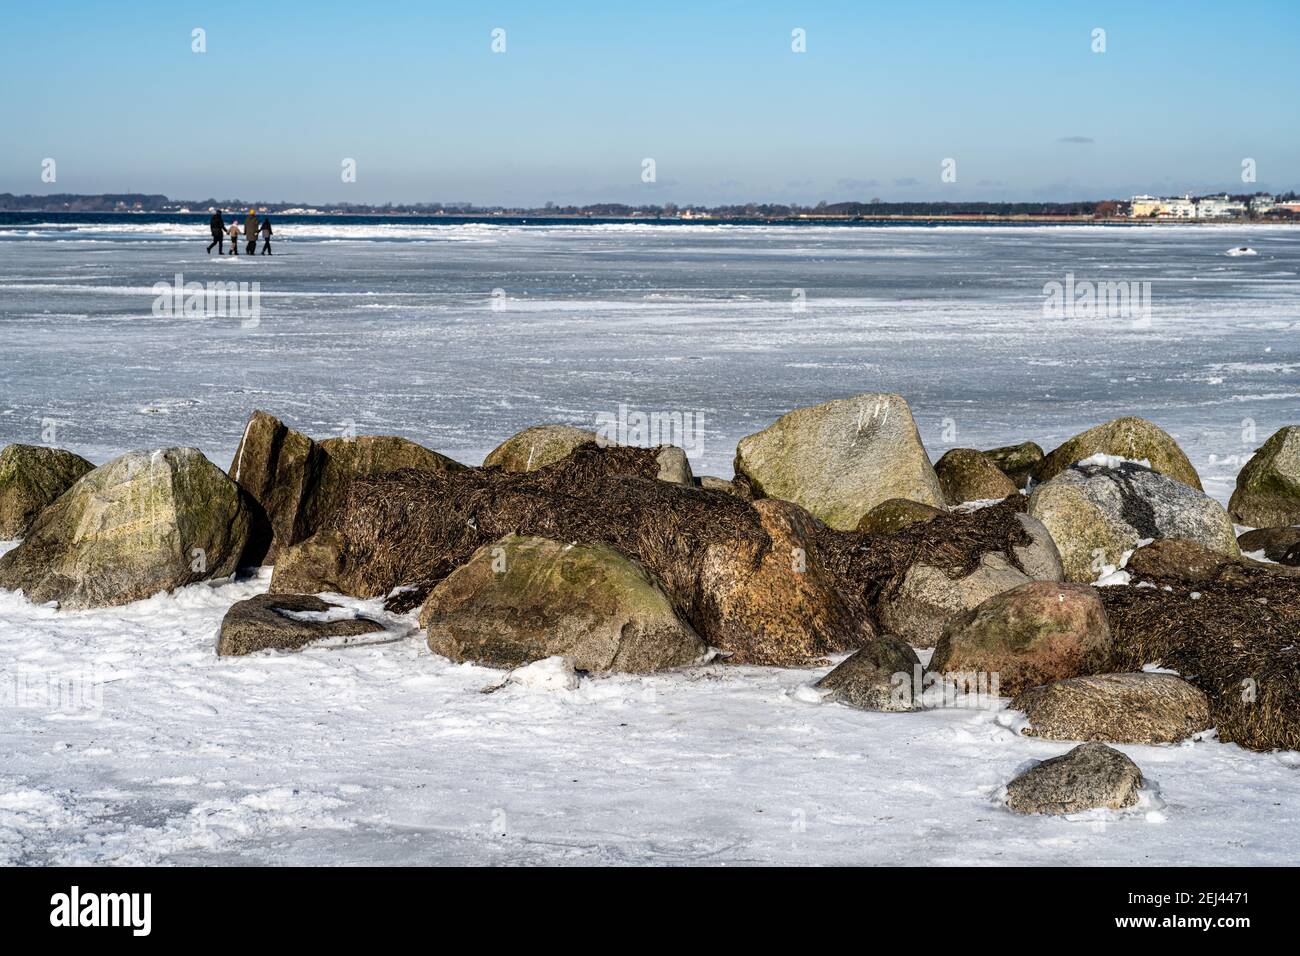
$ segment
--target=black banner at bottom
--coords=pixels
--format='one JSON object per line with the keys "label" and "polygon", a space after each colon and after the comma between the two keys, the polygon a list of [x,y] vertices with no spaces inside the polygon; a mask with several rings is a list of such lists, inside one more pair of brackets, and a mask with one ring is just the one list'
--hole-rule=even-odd
{"label": "black banner at bottom", "polygon": [[900,931],[943,934],[968,931],[987,941],[989,933],[1068,932],[1068,938],[1203,935],[1209,937],[1280,929],[1288,924],[1282,907],[1291,908],[1293,871],[1261,869],[888,869],[513,869],[231,868],[153,869],[0,869],[0,912],[8,941],[68,936],[217,943],[345,943],[353,939],[373,942],[377,931],[427,930],[432,920],[491,938],[543,943],[561,933],[628,930],[678,932],[689,928],[693,942],[716,935],[733,943],[749,932],[768,934],[775,923],[810,934],[851,932],[854,919],[895,922]]}

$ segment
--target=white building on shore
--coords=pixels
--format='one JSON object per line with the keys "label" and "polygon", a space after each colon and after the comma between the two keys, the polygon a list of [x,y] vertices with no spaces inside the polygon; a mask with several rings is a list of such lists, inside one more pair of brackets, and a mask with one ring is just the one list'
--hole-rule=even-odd
{"label": "white building on shore", "polygon": [[[1130,218],[1149,218],[1186,220],[1201,219],[1225,219],[1243,217],[1247,214],[1247,205],[1243,202],[1232,200],[1225,194],[1195,200],[1189,195],[1170,198],[1159,198],[1148,195],[1133,196],[1130,202]],[[1252,200],[1250,212],[1266,211],[1257,208]],[[1272,201],[1270,196],[1268,208],[1272,208]]]}
{"label": "white building on shore", "polygon": [[1247,205],[1242,202],[1232,200],[1225,194],[1220,197],[1205,197],[1197,202],[1197,218],[1215,219],[1241,217],[1247,214]]}

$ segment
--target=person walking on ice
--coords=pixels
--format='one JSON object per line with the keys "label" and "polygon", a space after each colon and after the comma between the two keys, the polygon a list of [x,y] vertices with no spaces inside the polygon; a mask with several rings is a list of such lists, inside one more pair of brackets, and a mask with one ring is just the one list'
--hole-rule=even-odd
{"label": "person walking on ice", "polygon": [[211,253],[213,246],[217,246],[219,255],[224,255],[224,251],[225,229],[221,210],[217,210],[210,220],[210,225],[212,241],[207,248],[207,253]]}
{"label": "person walking on ice", "polygon": [[238,256],[239,240],[240,232],[237,221],[232,220],[227,232],[232,245],[231,255]]}
{"label": "person walking on ice", "polygon": [[271,255],[271,244],[272,228],[268,218],[263,217],[261,224],[262,254],[267,255]]}

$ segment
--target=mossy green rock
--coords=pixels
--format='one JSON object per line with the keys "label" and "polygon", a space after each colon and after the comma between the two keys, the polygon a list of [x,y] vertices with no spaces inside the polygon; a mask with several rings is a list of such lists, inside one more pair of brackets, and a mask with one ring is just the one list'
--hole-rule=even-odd
{"label": "mossy green rock", "polygon": [[878,504],[862,517],[856,529],[860,532],[876,534],[891,534],[918,522],[928,522],[936,517],[948,514],[948,510],[900,498],[894,498]]}
{"label": "mossy green rock", "polygon": [[1045,456],[1042,448],[1034,442],[1024,442],[1017,445],[1000,447],[983,451],[984,455],[1009,478],[1017,487],[1022,489],[1026,487],[1034,469]]}
{"label": "mossy green rock", "polygon": [[512,668],[553,656],[570,657],[578,670],[644,672],[691,664],[707,651],[705,644],[678,615],[662,587],[641,567],[606,545],[567,544],[544,538],[511,535],[478,549],[470,559],[436,586],[420,611],[420,625],[426,628],[431,651],[457,661],[472,661],[494,667]]}
{"label": "mossy green rock", "polygon": [[[508,439],[488,454],[483,463],[483,467],[498,467],[507,472],[532,472],[561,460],[581,445],[590,442],[601,443],[602,437],[595,432],[567,425],[549,424],[527,428]],[[657,479],[693,487],[695,482],[692,470],[684,450],[674,445],[661,445],[656,448],[656,459],[659,465]]]}
{"label": "mossy green rock", "polygon": [[1236,522],[1255,528],[1275,527],[1300,523],[1300,426],[1287,426],[1272,435],[1239,472],[1235,489],[1229,501],[1229,513]]}
{"label": "mossy green rock", "polygon": [[227,576],[236,571],[250,535],[252,504],[229,477],[192,447],[132,452],[87,473],[39,515],[21,546],[0,558],[0,588],[21,589],[35,603],[55,601],[67,609],[119,605],[209,578]]}
{"label": "mossy green rock", "polygon": [[326,457],[310,510],[316,515],[315,531],[343,503],[350,481],[356,477],[382,474],[405,469],[425,471],[446,471],[463,470],[465,466],[448,457],[406,439],[395,436],[359,436],[351,438],[331,438],[318,442]]}
{"label": "mossy green rock", "polygon": [[949,449],[934,466],[947,503],[954,506],[969,501],[1000,500],[1018,491],[1016,485],[993,461],[977,449]]}
{"label": "mossy green rock", "polygon": [[342,535],[334,528],[323,528],[311,537],[280,550],[275,562],[270,589],[270,593],[287,593],[316,594],[326,592],[354,595],[365,593],[365,589],[355,578],[348,565]]}
{"label": "mossy green rock", "polygon": [[790,411],[767,428],[739,441],[734,471],[747,480],[755,496],[794,501],[830,527],[840,530],[855,530],[864,515],[881,502],[894,498],[904,498],[938,507],[945,505],[942,489],[922,443],[907,402],[897,394],[873,393]]}
{"label": "mossy green rock", "polygon": [[318,442],[330,460],[330,466],[347,472],[349,476],[382,474],[407,468],[425,471],[459,470],[466,467],[448,457],[402,437],[381,435],[326,439]]}
{"label": "mossy green rock", "polygon": [[0,451],[0,540],[19,538],[25,535],[38,515],[81,477],[93,469],[94,465],[80,456],[63,450],[39,446],[12,444]]}
{"label": "mossy green rock", "polygon": [[530,472],[563,459],[581,444],[597,441],[596,432],[567,425],[547,424],[527,428],[507,439],[485,457],[482,467],[498,467],[507,472]]}
{"label": "mossy green rock", "polygon": [[1151,470],[1179,481],[1199,491],[1203,490],[1198,474],[1185,454],[1170,435],[1150,421],[1137,417],[1124,417],[1104,423],[1075,436],[1050,453],[1034,468],[1033,477],[1036,482],[1046,482],[1082,460],[1100,454],[1149,463]]}

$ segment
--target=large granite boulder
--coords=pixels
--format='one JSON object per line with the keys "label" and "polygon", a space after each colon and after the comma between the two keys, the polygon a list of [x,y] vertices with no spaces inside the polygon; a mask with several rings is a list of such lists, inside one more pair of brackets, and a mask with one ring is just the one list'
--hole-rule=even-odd
{"label": "large granite boulder", "polygon": [[694,663],[708,648],[688,624],[682,622],[663,588],[641,567],[606,545],[567,544],[543,538],[511,535],[483,547],[435,587],[420,611],[420,624],[427,629],[430,650],[457,661],[473,661],[495,667],[511,668],[555,656],[570,658],[578,670],[646,672]]}
{"label": "large granite boulder", "polygon": [[404,438],[384,435],[368,435],[348,438],[331,438],[318,442],[328,459],[326,473],[336,469],[342,482],[358,475],[377,475],[408,468],[427,471],[457,470],[466,467],[452,459]]}
{"label": "large granite boulder", "polygon": [[63,450],[39,446],[12,444],[0,451],[0,541],[24,536],[40,512],[67,490],[74,482],[94,468],[93,464],[78,455]]}
{"label": "large granite boulder", "polygon": [[1096,808],[1121,809],[1137,804],[1144,781],[1140,769],[1124,754],[1101,743],[1092,742],[1079,745],[1063,755],[1040,762],[1019,775],[1007,785],[1006,803],[1012,811],[1030,814],[1069,814]]}
{"label": "large granite boulder", "polygon": [[1011,549],[1020,565],[1016,566],[1000,551],[990,551],[982,556],[975,567],[958,578],[935,565],[919,561],[908,569],[898,587],[879,601],[876,611],[881,627],[919,647],[934,647],[948,624],[992,597],[1032,581],[1059,581],[1063,578],[1061,560],[1051,536],[1042,524],[1027,515],[1019,514],[1014,517],[1029,537],[1029,542]]}
{"label": "large granite boulder", "polygon": [[1229,512],[1234,520],[1240,524],[1256,528],[1300,524],[1300,426],[1287,426],[1272,435],[1239,472],[1235,489],[1229,501]]}
{"label": "large granite boulder", "polygon": [[1106,611],[1094,587],[1052,582],[1030,582],[994,596],[952,621],[944,630],[927,669],[939,673],[978,673],[996,675],[999,692],[1007,696],[1049,681],[1104,671],[1112,646]]}
{"label": "large granite boulder", "polygon": [[864,610],[842,589],[841,582],[824,568],[818,556],[817,534],[820,524],[798,505],[779,500],[759,500],[751,505],[768,540],[764,543],[740,536],[707,544],[701,557],[698,584],[703,614],[721,625],[715,645],[729,652],[734,663],[808,663],[831,653],[863,647],[875,638],[875,632]]}
{"label": "large granite boulder", "polygon": [[1042,448],[1034,442],[1024,442],[1017,445],[984,450],[983,454],[1013,482],[1019,490],[1025,488],[1032,476],[1033,470],[1045,456]]}
{"label": "large granite boulder", "polygon": [[1212,726],[1208,700],[1204,692],[1174,674],[1138,672],[1090,675],[1056,681],[1022,691],[1012,702],[1012,708],[1025,712],[1029,725],[1022,733],[1050,739],[1142,744],[1161,744],[1181,741]]}
{"label": "large granite boulder", "polygon": [[734,467],[756,496],[793,501],[832,528],[852,531],[871,508],[891,498],[905,498],[938,507],[945,505],[942,489],[922,443],[907,402],[898,395],[881,393],[834,401],[789,412],[767,428],[739,441]]}
{"label": "large granite boulder", "polygon": [[1198,491],[1203,490],[1198,474],[1185,454],[1170,435],[1148,420],[1136,417],[1123,417],[1094,427],[1070,439],[1047,455],[1033,470],[1034,482],[1047,482],[1082,460],[1098,455],[1148,462],[1151,470],[1181,482]]}
{"label": "large granite boulder", "polygon": [[920,708],[921,702],[917,693],[920,662],[914,650],[900,639],[886,635],[868,643],[834,668],[814,686],[830,691],[826,698],[860,709],[879,711],[912,711]]}
{"label": "large granite boulder", "polygon": [[0,587],[23,590],[28,599],[39,604],[53,600],[70,609],[123,604],[198,581],[235,573],[248,542],[253,506],[235,483],[193,447],[131,452],[87,473],[39,515],[21,545],[0,558]]}
{"label": "large granite boulder", "polygon": [[255,515],[250,557],[256,563],[275,563],[280,550],[305,539],[315,532],[319,519],[315,504],[315,495],[326,460],[326,454],[316,442],[263,411],[255,410],[247,423],[231,464],[230,476],[259,506]]}
{"label": "large granite boulder", "polygon": [[1094,582],[1107,566],[1120,567],[1125,555],[1145,539],[1184,538],[1233,557],[1240,554],[1231,520],[1218,502],[1182,483],[1133,462],[1112,462],[1100,458],[1079,462],[1033,490],[1029,500],[1029,514],[1045,524],[1060,551],[1067,581]]}
{"label": "large granite boulder", "polygon": [[947,451],[934,466],[947,503],[951,505],[994,499],[999,500],[1017,492],[1017,486],[992,460],[978,450],[957,448]]}
{"label": "large granite boulder", "polygon": [[219,634],[217,652],[219,656],[241,656],[265,650],[294,651],[312,643],[328,640],[332,642],[345,644],[360,636],[387,631],[383,624],[310,595],[280,594],[264,594],[233,604],[223,618]]}
{"label": "large granite boulder", "polygon": [[948,513],[946,510],[906,499],[894,498],[880,503],[867,512],[859,521],[856,531],[872,534],[891,534],[913,524],[927,522]]}
{"label": "large granite boulder", "polygon": [[327,439],[319,443],[259,409],[250,417],[232,462],[231,476],[260,506],[249,556],[273,565],[282,550],[306,540],[323,527],[343,499],[349,482],[357,476],[381,474],[407,468],[437,471],[464,468],[459,463],[408,440],[393,436],[366,436]]}

